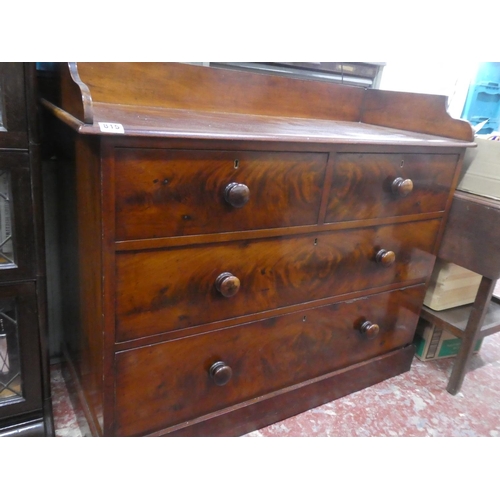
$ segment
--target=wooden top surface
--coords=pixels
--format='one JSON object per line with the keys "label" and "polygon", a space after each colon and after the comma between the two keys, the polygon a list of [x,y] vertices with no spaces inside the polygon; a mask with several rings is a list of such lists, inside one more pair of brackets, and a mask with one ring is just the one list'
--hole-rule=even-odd
{"label": "wooden top surface", "polygon": [[188,110],[111,104],[96,102],[94,106],[94,124],[86,124],[59,109],[56,110],[60,117],[81,134],[99,135],[103,134],[98,123],[117,123],[123,125],[126,136],[145,136],[179,138],[251,140],[289,142],[391,145],[454,147],[474,146],[474,143],[466,143],[460,140],[357,122],[353,122],[300,118],[213,112],[192,111]]}
{"label": "wooden top surface", "polygon": [[238,139],[327,143],[440,146],[455,147],[474,146],[471,126],[466,121],[453,119],[446,113],[446,97],[420,94],[376,90],[329,83],[174,63],[68,63],[60,65],[53,92],[43,103],[65,122],[83,134],[107,134],[99,129],[99,122],[122,124],[126,135],[181,138]]}

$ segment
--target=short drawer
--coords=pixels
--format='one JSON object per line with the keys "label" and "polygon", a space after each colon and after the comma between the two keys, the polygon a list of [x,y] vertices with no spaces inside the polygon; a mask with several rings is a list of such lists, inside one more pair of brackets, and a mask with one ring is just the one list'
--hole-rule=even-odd
{"label": "short drawer", "polygon": [[[335,162],[333,179],[324,222],[334,222],[418,214],[444,211],[453,180],[458,159],[457,155],[421,154],[338,154]],[[411,184],[413,189],[408,194]]]}
{"label": "short drawer", "polygon": [[[431,272],[434,261],[433,249],[440,220],[434,220],[357,229],[317,233],[299,236],[202,245],[154,251],[126,252],[117,255],[116,296],[116,340],[122,341],[218,321],[378,286],[418,279],[424,281]],[[388,252],[384,259],[380,258],[383,250]]]}
{"label": "short drawer", "polygon": [[321,153],[194,151],[154,149],[125,149],[116,149],[115,155],[116,187],[116,240],[122,240],[202,234],[317,224],[326,164],[328,155]]}
{"label": "short drawer", "polygon": [[421,285],[347,302],[335,304],[195,336],[122,352],[116,354],[116,389],[115,412],[116,434],[121,436],[146,434],[288,387],[394,350],[412,342],[425,287]]}

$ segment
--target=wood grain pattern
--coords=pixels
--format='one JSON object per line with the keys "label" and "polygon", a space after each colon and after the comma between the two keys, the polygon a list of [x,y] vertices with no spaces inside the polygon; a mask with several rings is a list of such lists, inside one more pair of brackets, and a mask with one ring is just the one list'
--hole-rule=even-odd
{"label": "wood grain pattern", "polygon": [[114,163],[114,148],[107,144],[103,144],[101,140],[99,152],[101,167],[101,175],[100,179],[101,185],[101,216],[102,224],[101,228],[102,242],[101,250],[102,262],[101,277],[102,293],[102,324],[103,344],[102,360],[103,418],[103,435],[109,435],[114,425],[113,409],[114,405],[114,393],[115,375],[114,371],[115,327],[115,261],[116,257],[114,245],[115,227],[114,209],[115,205],[115,177],[116,171]]}
{"label": "wood grain pattern", "polygon": [[[396,130],[364,123],[321,119],[244,114],[144,107],[95,103],[93,108],[95,117],[93,125],[85,125],[76,120],[72,121],[63,111],[52,110],[81,133],[92,135],[103,135],[97,122],[110,122],[122,124],[128,137],[150,137],[222,140],[282,141],[290,147],[295,144],[309,144],[379,145],[384,147],[398,145],[436,148],[443,147],[463,147],[465,142],[455,139],[409,131]],[[473,141],[464,145],[474,146]]]}
{"label": "wood grain pattern", "polygon": [[461,343],[447,386],[447,390],[451,395],[456,395],[460,390],[466,374],[466,369],[478,340],[482,338],[481,331],[492,296],[497,281],[483,276],[481,280],[477,294],[475,298],[467,325],[461,337]]}
{"label": "wood grain pattern", "polygon": [[[254,135],[246,139],[240,139],[236,137],[227,138],[223,135],[213,134],[187,138],[180,136],[171,137],[160,133],[156,136],[144,136],[125,133],[105,136],[100,134],[102,143],[118,148],[134,148],[229,151],[243,151],[248,150],[259,151],[282,152],[357,153],[373,153],[450,154],[460,155],[464,153],[466,147],[474,147],[475,143],[469,143],[462,141],[396,130],[370,125],[346,122],[320,121],[331,126],[331,133],[321,142],[307,136],[307,124],[314,126],[317,120],[305,120],[302,132],[286,140],[284,134],[279,137],[267,136],[262,139]],[[167,116],[161,122],[159,118],[158,126],[170,124]],[[232,124],[231,118],[238,115],[225,115],[228,121],[228,126]],[[194,120],[198,115],[194,112],[189,114]],[[287,118],[288,123],[294,124],[295,119]],[[240,120],[244,121],[248,118],[241,115]],[[267,117],[258,117],[266,123]],[[213,114],[205,114],[207,120]],[[259,125],[254,132],[258,132],[261,127]],[[79,133],[87,135],[83,129]],[[428,139],[420,141],[418,137]],[[290,132],[284,129],[283,133]]]}
{"label": "wood grain pattern", "polygon": [[60,65],[61,76],[60,81],[60,101],[59,103],[62,109],[66,111],[79,120],[84,123],[89,124],[93,123],[93,101],[92,96],[88,87],[81,79],[78,70],[77,63],[72,62]]}
{"label": "wood grain pattern", "polygon": [[61,195],[64,209],[60,214],[61,231],[67,243],[62,252],[61,281],[66,284],[62,298],[62,311],[63,327],[67,333],[66,338],[66,346],[72,357],[93,418],[93,425],[102,435],[103,417],[103,364],[103,331],[101,238],[100,167],[99,159],[96,155],[96,143],[84,141],[78,135],[75,139],[76,163],[66,163],[60,171]]}
{"label": "wood grain pattern", "polygon": [[[388,224],[397,224],[407,222],[414,222],[423,220],[438,219],[442,221],[443,211],[392,217],[384,217],[375,219],[344,221],[318,225],[275,228],[245,231],[245,238],[251,240],[299,234],[302,235],[335,230],[352,229],[364,227],[370,227]],[[241,240],[242,236],[241,231],[225,232],[218,233],[172,237],[148,238],[137,240],[116,241],[114,247],[118,252],[142,250],[148,250],[178,247],[184,247],[192,244],[219,243]]]}
{"label": "wood grain pattern", "polygon": [[500,278],[500,201],[489,199],[476,195],[457,191],[454,196],[447,224],[444,233],[439,255],[442,259],[457,264],[481,275],[494,279]]}
{"label": "wood grain pattern", "polygon": [[[326,215],[326,222],[367,219],[396,215],[419,214],[429,212],[444,211],[449,195],[449,187],[453,181],[458,159],[457,155],[381,154],[338,154],[334,169],[334,173]],[[400,177],[413,180],[413,190],[408,196],[401,197],[393,193],[391,186],[394,180]]]}
{"label": "wood grain pattern", "polygon": [[[125,253],[117,255],[116,338],[121,341],[244,315],[385,284],[421,278],[423,282],[432,269],[435,257],[431,254],[439,220],[329,233],[319,233],[298,237],[234,242],[221,245],[202,245],[162,251]],[[240,280],[240,290],[234,297],[225,298],[216,290],[215,281],[222,272],[230,272]],[[376,254],[382,248],[392,249],[397,256],[394,266],[384,267],[376,262]]]}
{"label": "wood grain pattern", "polygon": [[314,378],[287,388],[214,412],[150,434],[150,436],[200,437],[209,436],[239,436],[264,427],[378,383],[410,370],[415,351],[415,347],[411,344],[403,348],[319,377]]}
{"label": "wood grain pattern", "polygon": [[[453,119],[446,113],[446,99],[442,96],[433,96],[359,88],[345,85],[222,69],[175,63],[83,63],[69,63],[61,69],[63,88],[69,81],[70,99],[65,99],[62,108],[86,123],[111,120],[101,105],[111,105],[108,111],[129,106],[135,108],[133,114],[137,115],[138,109],[168,108],[200,112],[303,118],[352,122],[361,122],[472,142],[473,137],[470,125],[466,121]],[[103,114],[99,119],[90,120],[91,114]],[[149,127],[149,133],[153,133],[155,127]]]}
{"label": "wood grain pattern", "polygon": [[401,92],[395,92],[376,89],[368,89],[365,93],[361,121],[367,123],[403,130],[415,131],[445,137],[451,137],[471,142],[473,141],[473,133],[471,125],[465,120],[454,119],[446,112],[447,96]]}
{"label": "wood grain pattern", "polygon": [[[102,435],[236,435],[361,388],[409,369],[414,350],[410,345],[454,187],[463,150],[471,144],[470,128],[447,116],[442,98],[371,92],[339,85],[170,63],[78,63],[78,73],[92,100],[93,122],[87,124],[67,110],[82,105],[83,86],[65,111],[54,100],[44,101],[51,113],[78,133],[77,172],[62,212],[72,222],[67,265],[76,269],[65,289],[76,289],[77,319],[83,338],[71,339],[83,348],[76,362],[85,386],[101,394],[97,399],[87,388],[87,401],[97,420],[103,411]],[[98,122],[122,123],[125,133],[104,135]],[[396,177],[413,179],[400,185],[406,197],[391,198],[391,185]],[[232,183],[242,184],[229,202],[225,200],[226,187]],[[76,140],[62,138],[63,146]]]}
{"label": "wood grain pattern", "polygon": [[[223,232],[275,227],[309,225],[317,223],[327,158],[327,154],[309,153],[283,153],[240,151],[193,151],[134,149],[116,149],[115,161],[118,166],[116,174],[116,238],[120,240]],[[234,208],[224,198],[225,187],[234,182],[246,184],[250,191],[250,199],[244,207]]]}
{"label": "wood grain pattern", "polygon": [[358,121],[363,92],[362,88],[328,84],[324,82],[298,80],[274,76],[174,63],[105,63],[79,62],[78,67],[80,78],[88,85],[94,101],[123,105],[133,105],[192,110],[219,111],[244,114],[280,116],[312,117],[336,120]]}
{"label": "wood grain pattern", "polygon": [[[117,376],[116,409],[116,435],[139,435],[187,420],[327,373],[390,351],[411,343],[424,291],[423,285],[311,310],[306,314],[296,313],[189,338],[120,353],[116,357]],[[216,361],[223,361],[232,368],[232,379],[222,387],[215,385],[209,375],[209,369]],[[380,325],[381,333],[374,339],[367,339],[358,332],[360,323],[368,317]]]}

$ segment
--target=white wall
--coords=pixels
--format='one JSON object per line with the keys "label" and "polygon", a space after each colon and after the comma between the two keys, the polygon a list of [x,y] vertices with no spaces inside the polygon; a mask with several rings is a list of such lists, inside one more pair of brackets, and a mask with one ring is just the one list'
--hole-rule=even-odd
{"label": "white wall", "polygon": [[459,118],[462,112],[470,82],[474,78],[480,62],[472,61],[421,61],[410,60],[398,62],[387,62],[383,70],[379,89],[444,95],[448,97],[448,113],[455,118]]}

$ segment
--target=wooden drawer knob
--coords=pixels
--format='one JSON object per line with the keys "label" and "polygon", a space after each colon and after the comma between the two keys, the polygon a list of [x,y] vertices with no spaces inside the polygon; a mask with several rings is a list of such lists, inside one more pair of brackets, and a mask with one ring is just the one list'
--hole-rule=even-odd
{"label": "wooden drawer knob", "polygon": [[376,257],[376,262],[380,264],[385,267],[388,267],[392,265],[395,261],[396,256],[394,252],[389,250],[382,249],[377,252]]}
{"label": "wooden drawer knob", "polygon": [[369,321],[365,321],[361,326],[360,329],[361,333],[367,337],[368,338],[373,338],[377,336],[380,330],[379,326]]}
{"label": "wooden drawer knob", "polygon": [[392,186],[392,193],[401,197],[405,197],[411,193],[413,189],[413,183],[411,179],[405,179],[398,177],[393,181]]}
{"label": "wooden drawer knob", "polygon": [[248,187],[244,184],[234,183],[230,183],[225,189],[224,193],[224,197],[227,203],[236,208],[240,208],[244,206],[249,200],[250,196],[250,192]]}
{"label": "wooden drawer knob", "polygon": [[232,377],[232,369],[222,361],[217,361],[210,367],[209,372],[211,378],[217,386],[221,386],[226,385]]}
{"label": "wooden drawer knob", "polygon": [[239,291],[240,287],[240,280],[229,272],[224,272],[217,277],[215,283],[216,289],[225,297],[231,297],[235,295]]}

